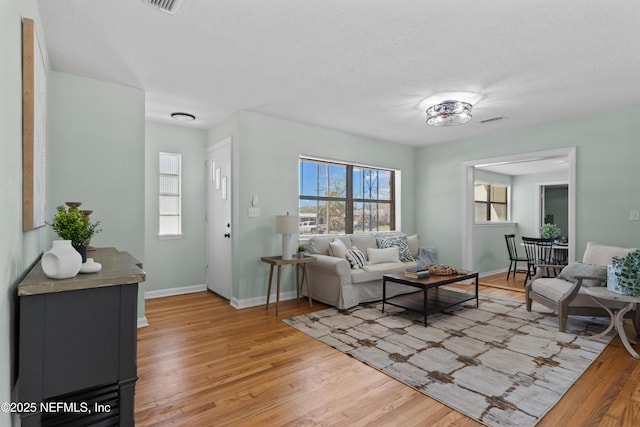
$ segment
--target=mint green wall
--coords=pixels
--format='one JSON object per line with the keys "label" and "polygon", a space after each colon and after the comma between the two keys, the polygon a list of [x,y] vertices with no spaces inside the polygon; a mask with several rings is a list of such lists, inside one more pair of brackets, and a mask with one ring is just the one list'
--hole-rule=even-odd
{"label": "mint green wall", "polygon": [[[539,226],[537,223],[537,209],[539,209],[538,194],[539,190],[538,185],[543,184],[562,182],[568,182],[569,178],[569,171],[563,172],[556,172],[544,174],[539,174],[523,175],[514,177],[512,190],[513,192],[513,205],[514,221],[518,223],[517,230],[518,239],[523,236],[532,237],[540,237]],[[580,248],[575,249],[581,253]],[[581,184],[577,183],[578,188]]]}
{"label": "mint green wall", "polygon": [[[146,125],[145,140],[145,168],[146,172],[145,183],[145,270],[147,274],[144,290],[149,291],[180,287],[206,284],[206,278],[205,179],[205,168],[207,131],[147,121]],[[182,227],[183,237],[179,239],[158,239],[159,220],[158,201],[159,182],[158,178],[159,152],[177,153],[182,155]]]}
{"label": "mint green wall", "polygon": [[[512,222],[500,224],[482,224],[474,226],[474,264],[477,270],[484,272],[491,272],[507,268],[509,264],[504,262],[508,257],[504,235],[515,233],[516,224]],[[496,184],[512,185],[513,180],[512,176],[475,169],[474,176],[476,182],[480,182]]]}
{"label": "mint green wall", "polygon": [[553,217],[553,221],[549,221],[559,226],[561,231],[561,236],[568,236],[568,186],[548,186],[545,191],[545,216],[552,215]]}
{"label": "mint green wall", "polygon": [[640,156],[640,106],[604,114],[480,136],[456,142],[424,147],[417,150],[417,161],[421,166],[417,171],[417,210],[425,220],[417,223],[419,234],[430,236],[432,243],[440,249],[440,256],[442,263],[461,264],[462,206],[462,163],[466,161],[573,146],[577,147],[576,151],[576,258],[581,259],[587,241],[597,241],[618,246],[637,247],[640,243],[640,222],[629,221],[629,209],[640,209],[640,187],[637,182],[637,160]]}
{"label": "mint green wall", "polygon": [[[92,245],[99,247],[115,247],[128,252],[144,262],[144,246],[145,225],[144,221],[145,145],[145,99],[143,90],[52,71],[50,78],[50,135],[51,149],[48,154],[51,166],[51,177],[50,184],[52,203],[48,210],[67,201],[78,201],[83,203],[82,208],[93,210],[92,219],[101,221],[102,232],[92,238]],[[138,317],[144,316],[143,285],[140,285]]]}
{"label": "mint green wall", "polygon": [[[0,208],[0,402],[8,402],[15,401],[15,393],[17,362],[17,340],[15,334],[17,327],[17,295],[16,286],[42,253],[50,248],[50,234],[46,227],[27,232],[22,232],[22,55],[21,51],[22,29],[22,16],[34,19],[37,31],[43,35],[36,0],[1,0],[0,5],[0,73],[0,173],[0,196],[2,201]],[[11,414],[0,411],[0,425],[5,426],[11,425]],[[47,176],[50,176],[51,169],[49,161],[47,167]],[[48,137],[47,152],[52,147]],[[50,194],[47,194],[46,204],[50,204]]]}
{"label": "mint green wall", "polygon": [[[281,238],[275,231],[275,216],[287,212],[298,213],[298,159],[301,154],[323,158],[355,162],[398,169],[402,171],[402,230],[412,234],[415,230],[415,161],[413,148],[357,136],[249,112],[241,112],[223,124],[223,129],[216,129],[210,132],[208,144],[211,145],[232,134],[234,146],[233,150],[234,180],[232,184],[234,229],[234,298],[242,301],[265,296],[269,265],[260,262],[260,257],[266,255],[279,255],[281,251]],[[258,195],[261,217],[248,218],[249,195]],[[294,291],[293,282],[288,277],[283,280],[283,291]]]}

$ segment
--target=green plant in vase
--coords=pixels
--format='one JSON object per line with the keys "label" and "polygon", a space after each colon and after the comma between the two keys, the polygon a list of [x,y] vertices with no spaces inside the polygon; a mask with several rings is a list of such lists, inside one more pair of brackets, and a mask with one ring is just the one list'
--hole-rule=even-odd
{"label": "green plant in vase", "polygon": [[556,239],[561,236],[561,231],[560,227],[556,224],[549,223],[545,223],[541,228],[540,231],[541,237],[547,239]]}
{"label": "green plant in vase", "polygon": [[72,245],[82,256],[83,262],[86,262],[86,247],[92,236],[102,231],[99,229],[100,221],[92,223],[88,215],[84,212],[78,210],[77,207],[71,207],[67,210],[63,205],[57,207],[57,212],[52,223],[49,224],[62,240],[70,240]]}
{"label": "green plant in vase", "polygon": [[298,247],[297,254],[298,258],[302,258],[304,257],[304,253],[306,250],[306,246],[303,244],[299,244]]}
{"label": "green plant in vase", "polygon": [[624,257],[612,257],[612,264],[614,268],[614,274],[617,279],[618,287],[623,294],[636,297],[640,297],[640,250],[637,250]]}

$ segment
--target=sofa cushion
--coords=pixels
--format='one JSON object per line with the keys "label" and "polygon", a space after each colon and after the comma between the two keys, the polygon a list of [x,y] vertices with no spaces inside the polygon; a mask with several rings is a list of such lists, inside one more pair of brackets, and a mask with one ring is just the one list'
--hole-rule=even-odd
{"label": "sofa cushion", "polygon": [[573,283],[557,278],[539,278],[532,282],[530,285],[532,291],[549,299],[556,302],[560,300],[570,290],[573,285]]}
{"label": "sofa cushion", "polygon": [[360,233],[351,235],[351,245],[357,247],[361,251],[367,256],[367,248],[377,248],[376,238],[375,234],[371,233]]}
{"label": "sofa cushion", "polygon": [[347,258],[348,248],[342,240],[336,238],[329,243],[329,255],[340,258]]}
{"label": "sofa cushion", "polygon": [[398,272],[402,272],[407,268],[408,264],[399,262],[391,262],[389,263],[383,263],[371,265],[372,264],[367,265],[361,269],[357,270],[352,270],[351,276],[351,280],[353,284],[375,281],[382,279],[383,274]]}
{"label": "sofa cushion", "polygon": [[564,267],[557,277],[561,279],[566,280],[573,283],[577,280],[575,276],[590,276],[599,278],[601,280],[592,280],[586,279],[582,281],[582,286],[606,286],[607,271],[607,267],[602,265],[596,265],[579,262],[574,262]]}
{"label": "sofa cushion", "polygon": [[335,239],[339,239],[345,243],[346,248],[350,248],[352,244],[349,235],[329,235],[325,236],[312,236],[309,240],[307,246],[307,252],[311,254],[330,255],[329,250],[329,243]]}
{"label": "sofa cushion", "polygon": [[368,261],[369,265],[373,264],[390,263],[400,263],[399,253],[399,249],[396,245],[392,247],[379,249],[369,248],[367,249]]}
{"label": "sofa cushion", "polygon": [[624,257],[631,252],[635,251],[637,248],[625,248],[605,245],[593,242],[588,242],[583,258],[583,262],[588,264],[601,265],[605,266],[612,263],[612,259],[614,256],[619,257]]}
{"label": "sofa cushion", "polygon": [[380,248],[399,247],[399,253],[400,261],[405,262],[414,261],[414,259],[409,248],[408,243],[407,236],[403,234],[395,236],[383,238],[379,237],[376,238],[377,246]]}

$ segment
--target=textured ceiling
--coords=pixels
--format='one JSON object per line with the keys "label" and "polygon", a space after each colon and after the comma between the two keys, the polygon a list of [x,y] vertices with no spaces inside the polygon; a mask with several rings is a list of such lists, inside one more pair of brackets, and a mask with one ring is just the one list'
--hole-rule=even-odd
{"label": "textured ceiling", "polygon": [[[640,104],[640,3],[636,0],[597,1],[593,0],[480,1],[474,0],[443,1],[427,0],[184,0],[174,16],[149,7],[141,0],[38,0],[51,66],[55,70],[137,87],[146,91],[148,119],[168,122],[171,111],[186,111],[199,117],[191,126],[209,129],[241,109],[409,145],[420,146]],[[425,124],[426,97],[434,100],[451,97],[458,91],[457,99],[474,103],[472,122],[456,127],[434,128]],[[483,124],[479,121],[500,115],[509,119]]]}

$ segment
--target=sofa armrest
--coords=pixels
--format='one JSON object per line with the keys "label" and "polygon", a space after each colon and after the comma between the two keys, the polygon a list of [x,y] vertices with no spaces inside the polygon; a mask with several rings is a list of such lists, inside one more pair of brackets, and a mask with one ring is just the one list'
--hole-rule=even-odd
{"label": "sofa armrest", "polygon": [[317,261],[308,264],[309,270],[315,273],[335,275],[339,277],[342,283],[351,283],[351,264],[345,259],[331,256],[316,254],[309,254],[317,259]]}

